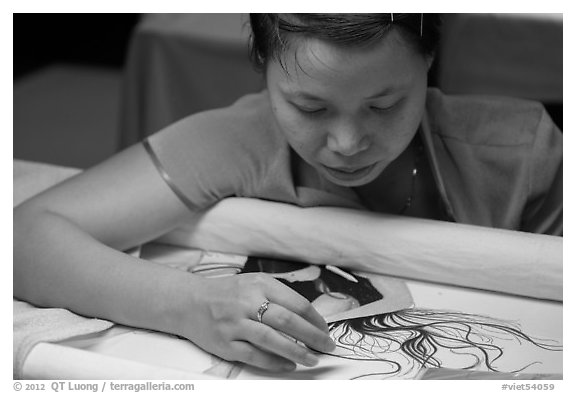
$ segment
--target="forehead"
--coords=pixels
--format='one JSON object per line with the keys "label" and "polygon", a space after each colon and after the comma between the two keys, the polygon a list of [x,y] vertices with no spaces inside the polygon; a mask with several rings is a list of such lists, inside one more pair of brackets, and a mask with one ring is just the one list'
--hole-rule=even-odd
{"label": "forehead", "polygon": [[289,90],[313,89],[319,87],[339,86],[345,89],[362,90],[380,90],[384,87],[409,85],[419,73],[426,72],[428,67],[422,67],[425,62],[422,56],[409,45],[402,36],[395,31],[391,31],[388,35],[379,41],[366,46],[343,46],[312,38],[304,38],[292,39],[281,55],[280,61],[276,60],[270,62],[267,71],[268,83],[279,83],[285,88]]}

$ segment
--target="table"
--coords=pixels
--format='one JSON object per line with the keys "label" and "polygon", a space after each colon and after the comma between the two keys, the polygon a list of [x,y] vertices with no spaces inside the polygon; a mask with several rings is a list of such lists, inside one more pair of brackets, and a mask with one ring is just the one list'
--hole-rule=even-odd
{"label": "table", "polygon": [[120,132],[120,145],[125,148],[183,117],[201,111],[230,105],[238,98],[248,93],[263,89],[263,77],[253,69],[249,60],[247,14],[150,14],[144,16],[135,29],[129,48],[125,72]]}
{"label": "table", "polygon": [[[40,343],[30,352],[24,364],[24,377],[32,379],[206,379],[228,377],[244,379],[345,379],[372,372],[381,372],[378,362],[370,362],[370,368],[357,359],[353,360],[323,356],[318,367],[311,369],[300,368],[289,374],[274,375],[246,367],[240,369],[220,361],[200,350],[190,342],[161,333],[116,326],[109,330],[89,337],[74,338],[60,343]],[[449,310],[470,315],[487,315],[494,321],[520,327],[522,331],[542,343],[557,346],[562,344],[562,329],[563,307],[561,302],[542,301],[514,296],[409,280],[405,280],[417,307],[442,312]],[[543,349],[525,340],[499,334],[493,338],[490,334],[482,339],[489,339],[504,351],[505,356],[498,360],[498,368],[502,371],[509,371],[528,365],[526,372],[562,374],[562,351]],[[14,161],[14,205],[45,188],[77,173],[76,169],[29,162]],[[153,243],[147,255],[150,260],[170,265],[192,265],[198,263],[201,251]],[[392,377],[413,378],[419,376],[420,369],[409,369],[405,374]],[[453,368],[457,365],[447,361],[446,366]]]}
{"label": "table", "polygon": [[[350,352],[343,348],[339,352],[349,357],[320,356],[320,363],[314,368],[299,367],[293,372],[276,374],[224,361],[203,351],[190,342],[170,335],[139,329],[117,326],[109,330],[87,338],[82,337],[49,347],[45,345],[38,350],[32,352],[25,366],[25,371],[29,377],[51,379],[56,375],[60,378],[70,378],[109,379],[123,375],[117,371],[122,367],[130,378],[159,379],[185,375],[194,379],[340,379],[409,379],[418,378],[423,370],[411,363],[396,351],[388,351],[386,358],[396,360],[402,367],[403,373],[381,374],[388,371],[389,364],[385,362],[363,361],[361,355],[351,359]],[[562,345],[562,303],[550,302],[435,284],[405,280],[417,307],[427,313],[434,312],[446,322],[455,317],[458,321],[446,336],[451,340],[456,338],[458,329],[462,329],[466,335],[467,324],[460,322],[463,314],[469,315],[475,320],[482,320],[478,315],[490,315],[489,324],[504,324],[508,327],[520,326],[520,330],[544,344]],[[487,325],[485,332],[477,329],[470,332],[473,341],[485,345],[484,350],[498,357],[498,349],[502,350],[502,357],[493,363],[502,373],[527,367],[524,371],[528,376],[520,379],[544,378],[541,374],[552,374],[545,377],[555,380],[562,371],[562,352],[538,347],[517,336],[508,335],[505,331],[498,331],[491,325]],[[175,267],[188,267],[198,263],[197,251],[165,245],[149,245],[148,259]],[[463,355],[451,356],[448,351],[439,356],[451,371],[459,367],[459,357],[467,357]],[[491,374],[481,374],[483,379],[507,379],[511,375],[504,374],[498,378]],[[52,357],[58,355],[62,360],[57,364],[51,364],[47,373],[46,365]],[[86,364],[97,366],[97,370],[87,370]],[[467,379],[457,374],[453,374],[453,378]],[[481,363],[476,369],[487,370]],[[453,313],[446,317],[441,314],[449,311]],[[439,345],[439,353],[446,350]],[[470,354],[467,361],[474,362]],[[338,337],[338,329],[332,336]]]}

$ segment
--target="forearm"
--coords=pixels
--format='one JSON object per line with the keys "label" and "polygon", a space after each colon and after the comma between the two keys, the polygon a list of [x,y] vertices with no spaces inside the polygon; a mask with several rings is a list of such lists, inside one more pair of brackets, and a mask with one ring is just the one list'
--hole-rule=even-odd
{"label": "forearm", "polygon": [[111,320],[118,323],[175,333],[178,327],[179,306],[192,287],[192,275],[126,255],[101,243],[61,216],[37,212],[33,214],[14,214],[14,296],[40,306],[66,308],[83,315]]}
{"label": "forearm", "polygon": [[411,218],[391,216],[339,208],[300,208],[288,205],[247,199],[230,199],[222,202],[199,217],[192,227],[171,239],[197,247],[227,252],[276,256],[305,260],[313,263],[342,265],[355,269],[529,296],[558,300],[562,300],[562,238]]}

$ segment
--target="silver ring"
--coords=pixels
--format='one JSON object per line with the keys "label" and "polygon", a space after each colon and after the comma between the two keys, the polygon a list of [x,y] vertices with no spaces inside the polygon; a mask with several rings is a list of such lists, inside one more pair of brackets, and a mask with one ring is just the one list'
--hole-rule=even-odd
{"label": "silver ring", "polygon": [[269,300],[266,300],[259,308],[257,312],[257,317],[259,322],[262,323],[262,319],[263,315],[267,310],[270,302]]}

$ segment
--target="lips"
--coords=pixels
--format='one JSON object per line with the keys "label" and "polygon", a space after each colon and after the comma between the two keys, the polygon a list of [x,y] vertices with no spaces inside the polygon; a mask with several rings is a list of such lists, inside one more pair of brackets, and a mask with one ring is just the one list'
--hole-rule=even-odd
{"label": "lips", "polygon": [[366,167],[347,168],[343,167],[339,168],[329,167],[328,168],[332,170],[343,172],[350,174],[361,171],[361,170],[366,169],[371,166],[364,166]]}
{"label": "lips", "polygon": [[344,166],[340,167],[336,167],[328,166],[324,165],[326,168],[332,171],[342,172],[350,174],[356,173],[369,168],[373,166],[375,164],[371,164],[371,165],[364,166],[346,167]]}
{"label": "lips", "polygon": [[361,179],[369,173],[370,173],[375,164],[370,165],[362,167],[334,167],[324,166],[324,167],[330,176],[338,180],[347,182]]}

